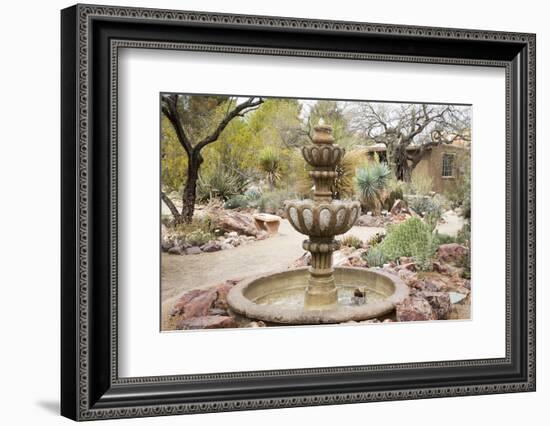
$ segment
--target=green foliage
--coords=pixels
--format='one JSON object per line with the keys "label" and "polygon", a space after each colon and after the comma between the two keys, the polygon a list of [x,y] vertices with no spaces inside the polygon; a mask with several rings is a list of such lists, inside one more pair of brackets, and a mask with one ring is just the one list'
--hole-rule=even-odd
{"label": "green foliage", "polygon": [[248,179],[228,169],[222,165],[217,165],[219,166],[209,170],[205,170],[201,172],[197,183],[197,199],[200,201],[206,201],[213,198],[217,198],[225,201],[235,195],[242,194],[244,191],[248,183]]}
{"label": "green foliage", "polygon": [[382,242],[378,245],[385,259],[396,261],[401,257],[412,257],[421,269],[428,270],[431,266],[431,261],[434,257],[437,246],[430,227],[418,218],[411,218],[401,224],[390,226],[387,235]]}
{"label": "green foliage", "polygon": [[363,243],[361,239],[353,235],[349,234],[350,235],[346,235],[339,239],[339,241],[342,246],[351,247],[355,249],[361,248],[363,245]]}
{"label": "green foliage", "polygon": [[469,222],[465,222],[462,228],[458,231],[456,239],[456,242],[465,246],[470,247],[471,239],[471,226]]}
{"label": "green foliage", "polygon": [[362,257],[367,263],[368,267],[381,267],[385,263],[385,259],[382,250],[378,247],[371,247],[364,253],[363,253]]}
{"label": "green foliage", "polygon": [[259,169],[265,174],[270,190],[274,190],[277,182],[281,179],[281,168],[282,170],[281,154],[277,150],[270,146],[268,146],[262,150],[259,154]]}
{"label": "green foliage", "polygon": [[440,233],[436,231],[434,234],[434,242],[435,242],[437,246],[444,244],[448,244],[457,242],[456,238],[449,235]]}
{"label": "green foliage", "polygon": [[284,190],[278,190],[274,191],[264,192],[259,199],[252,204],[257,207],[259,211],[263,213],[267,213],[276,214],[278,210],[282,209],[285,201],[289,199],[296,198],[295,195]]}
{"label": "green foliage", "polygon": [[235,195],[230,198],[225,202],[223,207],[226,209],[230,209],[243,208],[250,206],[249,205],[250,200],[244,195]]}
{"label": "green foliage", "polygon": [[373,210],[377,203],[382,203],[381,196],[391,176],[391,172],[388,166],[384,163],[367,163],[366,165],[356,171],[355,182],[359,195],[364,208]]}
{"label": "green foliage", "polygon": [[442,216],[442,210],[441,206],[434,198],[427,196],[416,196],[414,197],[410,197],[408,201],[409,207],[413,209],[417,213],[421,215],[432,230],[436,227],[440,220]]}
{"label": "green foliage", "polygon": [[450,202],[452,208],[461,207],[462,209],[462,216],[467,219],[469,219],[471,214],[471,191],[470,168],[468,163],[466,161],[466,170],[460,174],[454,185],[450,186],[450,188],[446,190],[445,195]]}
{"label": "green foliage", "polygon": [[[332,190],[335,198],[340,199],[352,198],[355,193],[355,174],[357,169],[364,160],[365,158],[365,153],[364,149],[353,149],[345,152],[344,156],[336,167],[336,171],[337,175]],[[308,177],[311,183],[311,178]]]}
{"label": "green foliage", "polygon": [[215,238],[212,232],[212,219],[206,215],[199,218],[193,218],[192,223],[184,223],[176,225],[172,232],[176,238],[181,239],[190,244],[199,246]]}

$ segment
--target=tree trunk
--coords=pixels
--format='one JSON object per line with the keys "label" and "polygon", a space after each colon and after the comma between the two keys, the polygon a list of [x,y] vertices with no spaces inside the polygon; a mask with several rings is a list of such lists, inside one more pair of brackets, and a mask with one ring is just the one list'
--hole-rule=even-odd
{"label": "tree trunk", "polygon": [[193,217],[196,198],[196,188],[198,177],[199,168],[203,161],[199,154],[193,156],[189,159],[187,175],[187,179],[182,196],[183,207],[182,208],[181,219],[183,222],[190,223]]}
{"label": "tree trunk", "polygon": [[161,192],[161,197],[162,201],[166,204],[170,211],[173,217],[175,223],[182,223],[183,219],[177,208],[169,197],[162,191]]}

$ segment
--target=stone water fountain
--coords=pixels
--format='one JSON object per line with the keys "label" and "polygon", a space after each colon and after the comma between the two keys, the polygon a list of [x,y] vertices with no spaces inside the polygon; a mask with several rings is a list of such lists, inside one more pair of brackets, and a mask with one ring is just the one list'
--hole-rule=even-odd
{"label": "stone water fountain", "polygon": [[379,270],[351,267],[333,267],[333,252],[339,249],[339,243],[334,236],[346,233],[354,224],[360,213],[361,206],[357,201],[333,199],[332,186],[337,175],[336,167],[344,155],[344,149],[335,144],[331,126],[318,124],[314,129],[313,143],[302,148],[302,154],[305,160],[313,169],[309,173],[314,183],[314,199],[286,201],[285,212],[290,223],[297,231],[309,237],[303,244],[303,248],[311,253],[311,266],[280,271],[242,281],[228,293],[228,304],[232,310],[246,317],[280,324],[315,324],[365,320],[389,314],[408,294],[408,287],[397,277]]}

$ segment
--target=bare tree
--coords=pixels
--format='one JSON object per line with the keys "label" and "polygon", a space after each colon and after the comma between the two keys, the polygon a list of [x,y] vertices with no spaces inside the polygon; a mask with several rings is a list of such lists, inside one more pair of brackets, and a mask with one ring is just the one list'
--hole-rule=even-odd
{"label": "bare tree", "polygon": [[258,108],[263,102],[262,98],[251,97],[238,105],[234,99],[229,99],[227,103],[227,109],[222,119],[215,125],[210,133],[198,140],[192,140],[191,132],[187,132],[184,117],[183,96],[176,94],[162,95],[161,102],[162,112],[172,125],[178,140],[185,152],[188,160],[187,177],[182,196],[183,205],[180,213],[177,208],[165,193],[161,191],[161,198],[170,210],[176,223],[191,222],[193,215],[196,196],[196,188],[200,167],[204,160],[201,154],[203,148],[217,141],[223,131],[235,117],[243,117],[247,113]]}
{"label": "bare tree", "polygon": [[[397,179],[405,181],[410,181],[413,170],[421,160],[426,150],[443,143],[450,143],[459,138],[469,141],[470,135],[470,122],[469,107],[450,105],[420,104],[396,104],[363,102],[354,104],[354,112],[351,124],[351,129],[372,141],[386,145],[386,159]],[[416,146],[415,150],[407,149],[411,146]]]}

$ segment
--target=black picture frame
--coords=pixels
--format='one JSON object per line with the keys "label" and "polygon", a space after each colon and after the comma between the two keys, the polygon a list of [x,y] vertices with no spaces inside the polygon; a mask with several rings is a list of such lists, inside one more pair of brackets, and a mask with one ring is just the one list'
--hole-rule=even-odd
{"label": "black picture frame", "polygon": [[[87,5],[76,5],[61,11],[62,90],[61,145],[62,174],[61,391],[61,414],[75,420],[84,420],[285,407],[529,391],[535,391],[535,34],[254,16]],[[117,48],[132,47],[286,55],[367,60],[503,67],[506,71],[506,177],[506,258],[506,354],[505,358],[367,366],[355,366],[178,376],[119,378],[117,371],[117,166],[116,134]]]}

